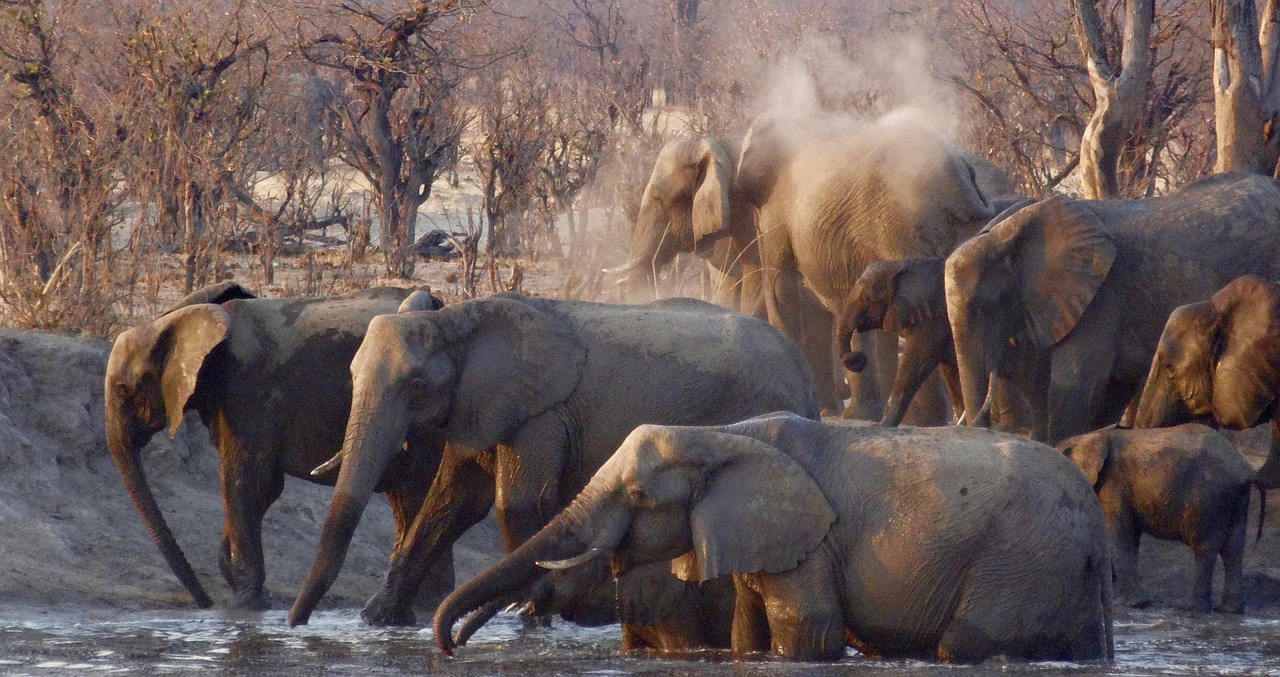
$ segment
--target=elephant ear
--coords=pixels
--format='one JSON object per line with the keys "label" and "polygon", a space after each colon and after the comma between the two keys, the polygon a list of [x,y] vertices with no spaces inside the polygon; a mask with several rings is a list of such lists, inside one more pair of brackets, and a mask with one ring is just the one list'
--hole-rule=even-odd
{"label": "elephant ear", "polygon": [[172,437],[183,420],[185,406],[196,387],[197,377],[209,353],[227,337],[230,325],[230,315],[218,304],[196,304],[170,312],[156,321],[157,338],[152,347],[151,362],[159,368],[161,385],[168,422],[168,433]]}
{"label": "elephant ear", "polygon": [[702,153],[698,168],[701,179],[692,200],[692,221],[695,250],[700,252],[705,250],[722,234],[728,230],[730,183],[734,175],[732,160],[721,143],[704,138],[700,145]]}
{"label": "elephant ear", "polygon": [[1244,276],[1231,282],[1211,298],[1224,322],[1221,332],[1220,356],[1214,373],[1213,412],[1220,426],[1241,429],[1257,425],[1277,400],[1280,383],[1280,286],[1254,276]]}
{"label": "elephant ear", "polygon": [[447,307],[437,313],[464,315],[461,332],[445,340],[464,342],[458,380],[449,417],[448,436],[451,441],[478,449],[486,449],[509,438],[526,422],[567,399],[579,383],[585,366],[586,349],[569,323],[510,295],[505,298],[488,298]]}
{"label": "elephant ear", "polygon": [[690,517],[695,569],[700,581],[735,573],[776,573],[791,570],[809,557],[825,538],[837,516],[817,485],[796,462],[771,445],[749,437],[720,433],[713,442],[724,461],[711,468],[700,498],[692,510]]}
{"label": "elephant ear", "polygon": [[1105,432],[1095,432],[1068,439],[1059,444],[1059,449],[1075,463],[1084,474],[1090,485],[1096,489],[1105,477],[1104,472],[1111,457],[1111,435]]}
{"label": "elephant ear", "polygon": [[1025,333],[1039,348],[1050,348],[1070,333],[1105,281],[1116,256],[1115,244],[1096,215],[1083,202],[1060,196],[1056,196],[1023,208],[991,227],[986,236],[992,238],[997,250],[1007,250],[1016,276],[1026,320]]}
{"label": "elephant ear", "polygon": [[235,299],[253,299],[257,297],[239,284],[231,281],[226,281],[207,286],[193,292],[179,301],[165,312],[166,314],[185,307],[201,304],[222,304]]}
{"label": "elephant ear", "polygon": [[946,318],[946,304],[944,286],[944,260],[939,257],[902,260],[901,272],[896,276],[893,293],[884,321],[884,329],[891,331],[911,327],[933,318]]}

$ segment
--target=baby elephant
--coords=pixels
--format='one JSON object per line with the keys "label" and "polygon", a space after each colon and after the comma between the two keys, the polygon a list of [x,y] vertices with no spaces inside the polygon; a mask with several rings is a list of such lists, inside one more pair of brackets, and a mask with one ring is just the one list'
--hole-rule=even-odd
{"label": "baby elephant", "polygon": [[[1152,601],[1140,584],[1136,565],[1140,538],[1145,533],[1161,539],[1182,541],[1194,551],[1196,563],[1193,609],[1204,611],[1212,610],[1212,580],[1217,557],[1223,558],[1224,588],[1218,611],[1243,613],[1242,561],[1247,538],[1247,520],[1250,487],[1254,485],[1254,471],[1222,433],[1196,423],[1177,427],[1145,430],[1108,428],[1061,441],[1059,448],[1078,465],[1095,488],[1113,539],[1118,598],[1128,606],[1145,607]],[[1257,531],[1260,539],[1265,507],[1265,492]]]}
{"label": "baby elephant", "polygon": [[435,639],[446,653],[454,648],[453,624],[495,592],[524,586],[541,568],[568,569],[608,556],[616,573],[681,557],[671,570],[685,580],[704,581],[731,576],[737,591],[730,641],[735,653],[768,651],[798,660],[839,660],[849,643],[868,655],[976,662],[1001,654],[1014,658],[1084,660],[1111,657],[1111,563],[1103,516],[1088,484],[1073,465],[1050,447],[1022,438],[975,428],[895,428],[830,425],[787,414],[772,415],[720,427],[640,426],[631,433],[570,506],[521,547],[456,590],[436,611]]}

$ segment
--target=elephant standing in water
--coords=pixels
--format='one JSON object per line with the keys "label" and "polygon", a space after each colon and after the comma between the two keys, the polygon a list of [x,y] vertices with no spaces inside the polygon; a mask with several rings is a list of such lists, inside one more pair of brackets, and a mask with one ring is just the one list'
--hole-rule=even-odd
{"label": "elephant standing in water", "polygon": [[684,556],[680,576],[701,581],[732,575],[737,591],[731,641],[735,652],[771,651],[795,660],[839,660],[848,641],[867,655],[977,662],[998,654],[1017,659],[1091,660],[1112,657],[1111,564],[1103,516],[1092,490],[1076,467],[1054,449],[1016,436],[961,428],[919,429],[838,426],[778,414],[720,427],[641,426],[632,432],[569,507],[519,549],[456,589],[438,608],[433,627],[437,644],[448,654],[454,647],[453,623],[465,613],[526,584],[538,567],[566,570],[611,557],[615,572]]}
{"label": "elephant standing in water", "polygon": [[[809,331],[800,300],[807,289],[814,293],[825,308],[825,328],[816,332],[834,338],[832,315],[843,309],[859,276],[872,261],[916,257],[945,257],[958,244],[979,230],[995,213],[992,201],[984,194],[963,154],[909,112],[898,112],[867,125],[816,115],[787,118],[767,116],[756,119],[744,141],[735,186],[757,212],[763,291],[769,321],[796,338]],[[853,385],[853,401],[846,415],[879,421],[884,408],[878,378],[892,375],[897,356],[896,336],[879,336],[872,369],[861,373]],[[829,372],[833,358],[831,346],[809,344],[805,350],[815,375]],[[840,411],[836,391],[820,392],[825,409]]]}
{"label": "elephant standing in water", "polygon": [[1170,313],[1151,363],[1147,379],[1137,407],[1134,425],[1139,428],[1165,427],[1191,421],[1205,421],[1224,428],[1240,430],[1271,421],[1272,438],[1268,458],[1257,474],[1259,484],[1268,488],[1280,486],[1280,384],[1280,284],[1247,274],[1230,282],[1208,300],[1183,306]]}
{"label": "elephant standing in water", "polygon": [[966,411],[979,411],[988,391],[988,374],[1000,365],[1029,359],[1027,396],[1035,412],[1037,438],[1054,442],[1116,422],[1128,405],[1136,403],[1167,317],[1176,306],[1206,299],[1231,279],[1249,273],[1280,277],[1280,187],[1270,178],[1255,175],[1221,174],[1196,181],[1173,195],[1139,200],[1090,201],[1058,196],[1025,206],[960,246],[947,260],[944,284]]}
{"label": "elephant standing in water", "polygon": [[[383,473],[408,425],[428,426],[443,431],[450,447],[407,543],[396,554],[383,590],[369,602],[361,616],[373,625],[414,623],[410,606],[424,566],[495,506],[506,548],[513,551],[565,506],[631,430],[644,423],[691,425],[728,423],[778,409],[816,418],[819,412],[812,378],[796,345],[767,323],[699,301],[678,298],[636,307],[509,296],[463,302],[434,313],[411,313],[375,318],[351,366],[355,395],[343,450],[333,463],[342,466],[315,562],[288,617],[290,625],[303,624],[336,577],[375,480]],[[613,618],[614,595],[611,583],[602,611],[591,594],[551,600],[568,620],[600,621]],[[666,583],[673,598],[684,594],[685,584],[668,574]],[[549,580],[521,598],[540,601]]]}
{"label": "elephant standing in water", "polygon": [[[105,379],[106,430],[110,450],[128,491],[167,562],[200,607],[213,605],[165,522],[144,475],[140,449],[162,428],[174,434],[188,410],[196,410],[207,427],[220,456],[225,519],[219,568],[234,593],[232,607],[263,610],[271,605],[265,587],[261,529],[264,513],[280,495],[286,474],[318,482],[309,471],[340,448],[351,399],[349,367],[371,318],[381,313],[395,312],[412,290],[383,287],[335,297],[296,299],[257,299],[238,285],[224,282],[195,292],[159,318],[121,333],[112,346]],[[414,453],[399,453],[375,485],[390,498],[399,546],[434,474],[432,442],[416,428],[404,432]],[[441,596],[453,587],[451,552],[444,552],[431,566],[438,584],[434,593]],[[439,301],[421,293],[413,301],[417,308],[439,308]]]}

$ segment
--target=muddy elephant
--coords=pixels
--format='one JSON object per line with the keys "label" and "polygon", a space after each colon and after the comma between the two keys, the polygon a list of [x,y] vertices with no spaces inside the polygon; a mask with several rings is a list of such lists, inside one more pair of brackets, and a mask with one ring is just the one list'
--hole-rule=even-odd
{"label": "muddy elephant", "polygon": [[[1156,430],[1105,429],[1063,440],[1058,448],[1078,465],[1096,490],[1113,544],[1117,598],[1126,605],[1144,607],[1152,601],[1141,585],[1137,560],[1141,535],[1184,542],[1195,554],[1192,608],[1199,611],[1213,610],[1212,585],[1217,560],[1221,558],[1224,570],[1224,588],[1218,610],[1234,613],[1243,613],[1242,566],[1247,537],[1247,522],[1250,494],[1254,479],[1253,469],[1223,434],[1200,424],[1188,424]],[[1257,530],[1259,539],[1265,517],[1265,496]]]}
{"label": "muddy elephant", "polygon": [[[198,290],[159,318],[119,334],[112,346],[105,379],[106,432],[110,450],[128,491],[166,561],[201,608],[213,605],[163,518],[146,480],[140,457],[141,448],[162,428],[174,434],[189,409],[198,412],[218,449],[225,511],[220,568],[234,595],[234,608],[268,609],[262,546],[262,517],[282,492],[285,474],[314,481],[309,471],[340,448],[351,398],[349,367],[371,318],[397,309],[412,290],[384,287],[333,297],[297,299],[258,299],[237,284],[225,283]],[[399,543],[419,505],[435,470],[425,450],[414,455],[400,454],[376,484],[391,500]],[[452,588],[452,555],[446,554],[431,566],[442,579],[440,595]],[[413,446],[430,446],[434,443],[416,429],[405,436]],[[428,295],[429,303],[417,307],[439,307],[439,302]]]}
{"label": "muddy elephant", "polygon": [[[425,564],[487,514],[494,502],[506,549],[513,551],[565,506],[634,426],[654,422],[682,425],[726,423],[780,408],[815,418],[819,412],[811,376],[796,345],[765,322],[693,299],[672,299],[641,306],[610,305],[505,295],[460,303],[435,313],[413,313],[375,318],[351,366],[355,396],[344,447],[334,461],[341,469],[316,560],[288,618],[291,626],[303,623],[336,577],[374,481],[384,470],[399,438],[410,423],[438,428],[448,437],[449,449],[408,542],[397,552],[383,589],[367,605],[361,616],[372,625],[415,623],[410,605]],[[588,599],[556,600],[561,616],[585,622],[604,621]],[[612,593],[604,603],[612,610]]]}
{"label": "muddy elephant", "polygon": [[1055,442],[1114,423],[1139,394],[1166,319],[1176,306],[1206,299],[1228,281],[1246,273],[1280,275],[1280,187],[1266,176],[1221,174],[1196,181],[1173,195],[1142,200],[1090,201],[1057,196],[1023,207],[960,246],[946,261],[946,296],[966,411],[978,411],[985,397],[991,365],[1034,356],[1027,396],[1035,410],[1037,438]]}
{"label": "muddy elephant", "polygon": [[1266,462],[1258,471],[1258,482],[1269,489],[1280,486],[1280,366],[1280,285],[1249,274],[1231,281],[1208,300],[1176,308],[1165,323],[1136,411],[1134,426],[1140,428],[1164,427],[1195,420],[1230,429],[1245,429],[1271,421],[1271,446]]}
{"label": "muddy elephant", "polygon": [[839,660],[848,642],[867,655],[975,662],[1000,653],[1014,658],[1085,660],[1111,656],[1111,567],[1103,517],[1092,491],[1077,468],[1053,449],[1020,437],[962,428],[914,429],[830,425],[780,413],[721,427],[639,426],[567,509],[515,552],[457,588],[439,607],[433,623],[437,644],[447,653],[454,649],[453,622],[497,590],[519,584],[538,567],[565,569],[608,558],[616,571],[684,556],[678,575],[699,582],[732,575],[737,592],[731,642],[736,653],[768,651],[796,660]]}
{"label": "muddy elephant", "polygon": [[[994,206],[976,182],[974,171],[956,148],[908,112],[899,112],[865,125],[822,115],[794,117],[762,116],[753,123],[743,143],[736,184],[757,212],[763,293],[770,322],[797,338],[808,329],[798,301],[805,289],[813,291],[827,311],[825,330],[813,330],[834,337],[831,315],[843,309],[859,276],[872,261],[924,256],[945,257],[956,245],[979,230],[994,214]],[[897,356],[896,336],[878,336],[871,369],[856,377],[848,416],[880,420],[884,405],[879,379],[891,380]],[[832,349],[806,349],[812,370],[821,375],[832,360]],[[823,407],[839,412],[835,392],[823,392]]]}

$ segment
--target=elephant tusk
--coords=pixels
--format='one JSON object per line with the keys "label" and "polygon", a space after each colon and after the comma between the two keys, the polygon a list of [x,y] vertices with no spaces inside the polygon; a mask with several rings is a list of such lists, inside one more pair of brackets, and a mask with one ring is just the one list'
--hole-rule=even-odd
{"label": "elephant tusk", "polygon": [[637,256],[626,263],[616,267],[602,269],[602,273],[609,275],[627,273],[643,265],[645,256]]}
{"label": "elephant tusk", "polygon": [[334,470],[340,466],[342,461],[343,453],[344,452],[340,451],[330,459],[324,463],[310,471],[310,476],[322,476]]}
{"label": "elephant tusk", "polygon": [[536,564],[540,567],[551,570],[564,570],[579,566],[595,559],[606,552],[601,548],[597,547],[593,547],[583,553],[573,558],[561,560],[536,561]]}

